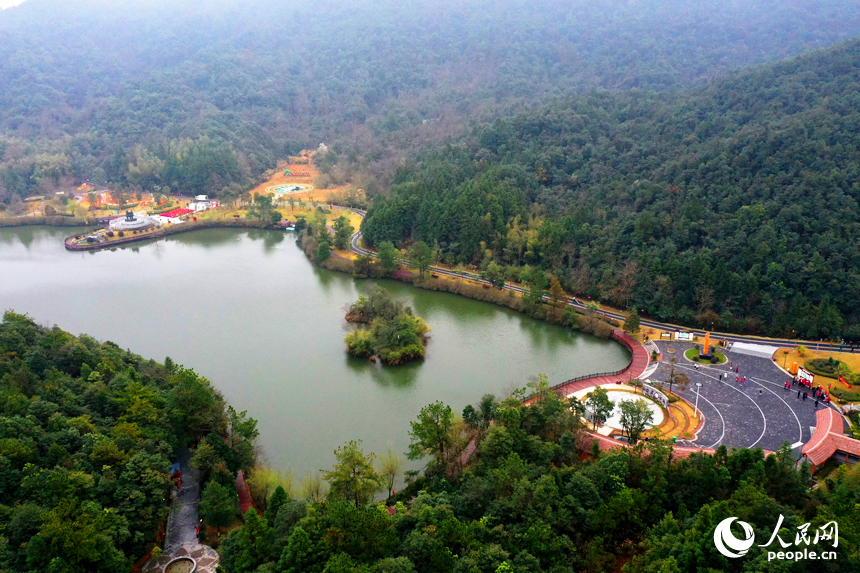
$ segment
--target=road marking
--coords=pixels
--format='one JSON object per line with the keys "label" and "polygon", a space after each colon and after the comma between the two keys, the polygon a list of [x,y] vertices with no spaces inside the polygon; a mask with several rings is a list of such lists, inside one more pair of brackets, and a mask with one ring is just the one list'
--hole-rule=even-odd
{"label": "road marking", "polygon": [[[763,429],[761,434],[757,440],[750,445],[745,447],[750,449],[752,448],[763,439],[767,429],[767,419],[762,409],[758,405],[755,400],[740,390],[734,387],[729,383],[726,385],[731,389],[739,393],[751,401],[754,406],[759,410],[763,420]],[[711,379],[716,380],[718,379],[708,374],[705,374],[700,370],[681,364],[676,364],[676,367],[698,372]]]}
{"label": "road marking", "polygon": [[[802,425],[797,415],[791,406],[786,402],[784,398],[772,390],[762,385],[762,388],[770,392],[779,398],[791,412],[794,416],[797,422],[799,431],[799,436],[798,441],[802,441],[803,437],[802,432]],[[760,379],[750,378],[751,381],[758,380],[759,383],[778,384],[764,379]]]}

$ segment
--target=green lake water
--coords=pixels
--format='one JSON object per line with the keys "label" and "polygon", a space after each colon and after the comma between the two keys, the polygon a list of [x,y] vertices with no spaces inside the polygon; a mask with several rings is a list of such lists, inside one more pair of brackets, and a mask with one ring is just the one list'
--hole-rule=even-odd
{"label": "green lake water", "polygon": [[538,372],[547,373],[552,384],[580,375],[623,368],[630,354],[617,344],[537,321],[504,308],[449,294],[424,291],[393,281],[377,281],[421,315],[432,328],[425,361],[399,367],[384,367],[347,356],[342,339],[351,329],[344,319],[346,307],[362,293],[369,293],[374,283],[317,268],[298,250],[292,233],[222,229],[202,230],[114,250],[74,253],[66,251],[61,240],[73,230],[46,228],[0,229],[0,307],[28,314],[42,324],[55,324],[72,333],[88,333],[101,340],[109,340],[146,357],[162,361],[166,356],[206,376],[238,410],[245,410],[259,420],[260,444],[269,464],[280,470],[293,469],[297,481],[308,472],[332,467],[334,449],[351,439],[362,439],[365,450],[383,453],[390,441],[400,454],[407,449],[409,425],[422,406],[440,399],[459,412],[487,392],[500,396],[527,384]]}

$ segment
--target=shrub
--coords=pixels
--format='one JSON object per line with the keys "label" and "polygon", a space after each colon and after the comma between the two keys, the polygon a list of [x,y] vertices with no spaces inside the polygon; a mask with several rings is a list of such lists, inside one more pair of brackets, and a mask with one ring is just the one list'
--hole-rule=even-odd
{"label": "shrub", "polygon": [[844,363],[831,357],[824,359],[814,359],[806,361],[804,366],[813,373],[828,377],[834,378],[840,373],[848,370],[848,366]]}
{"label": "shrub", "polygon": [[856,401],[860,401],[860,392],[856,391],[840,391],[834,390],[833,393],[836,397],[842,400],[852,402]]}
{"label": "shrub", "polygon": [[118,234],[119,237],[124,237],[124,233],[123,231],[119,231]]}
{"label": "shrub", "polygon": [[326,241],[323,241],[319,244],[316,255],[318,262],[322,262],[326,260],[330,257],[331,251],[329,243]]}
{"label": "shrub", "polygon": [[106,234],[107,236],[111,238],[115,235],[113,231],[108,231]]}
{"label": "shrub", "polygon": [[370,357],[373,353],[373,338],[370,331],[366,329],[359,329],[348,334],[344,340],[347,346],[348,353],[358,357]]}

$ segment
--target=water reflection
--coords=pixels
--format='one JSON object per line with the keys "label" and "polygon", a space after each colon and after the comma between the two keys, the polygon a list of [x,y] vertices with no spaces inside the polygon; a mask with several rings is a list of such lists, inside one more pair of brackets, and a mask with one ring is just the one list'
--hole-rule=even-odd
{"label": "water reflection", "polygon": [[373,363],[369,359],[355,357],[344,351],[345,357],[345,364],[348,370],[363,377],[369,375],[378,386],[385,388],[405,389],[415,386],[424,360],[420,360],[397,366],[384,365],[379,362]]}
{"label": "water reflection", "polygon": [[171,235],[162,239],[166,242],[171,243],[178,243],[184,246],[200,246],[208,249],[238,242],[242,240],[242,235],[247,233],[243,230],[237,231],[236,229],[224,228],[215,228],[213,229],[202,229],[189,232]]}
{"label": "water reflection", "polygon": [[263,240],[264,251],[269,252],[273,251],[277,245],[284,241],[285,233],[281,231],[258,229],[252,229],[248,231],[248,236],[251,240],[256,241]]}

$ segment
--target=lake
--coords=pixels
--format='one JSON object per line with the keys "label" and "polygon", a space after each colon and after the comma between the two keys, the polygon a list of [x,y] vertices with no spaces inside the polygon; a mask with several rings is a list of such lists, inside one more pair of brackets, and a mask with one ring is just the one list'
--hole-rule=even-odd
{"label": "lake", "polygon": [[350,439],[362,439],[364,450],[385,453],[389,441],[401,455],[407,449],[409,424],[423,406],[440,399],[458,412],[488,392],[500,397],[532,380],[538,373],[547,373],[551,385],[584,374],[621,369],[629,362],[629,352],[618,344],[538,321],[504,308],[450,294],[424,291],[391,280],[375,281],[414,309],[432,328],[425,361],[398,367],[385,367],[346,355],[343,339],[351,328],[344,319],[347,305],[374,288],[374,282],[314,267],[296,245],[293,232],[226,229],[201,230],[113,250],[76,253],[66,251],[61,240],[75,230],[26,227],[0,229],[0,306],[30,315],[39,322],[116,343],[146,357],[162,361],[167,356],[209,378],[231,404],[259,420],[260,444],[269,465],[280,470],[293,469],[297,482],[308,472],[332,467],[334,450]]}

